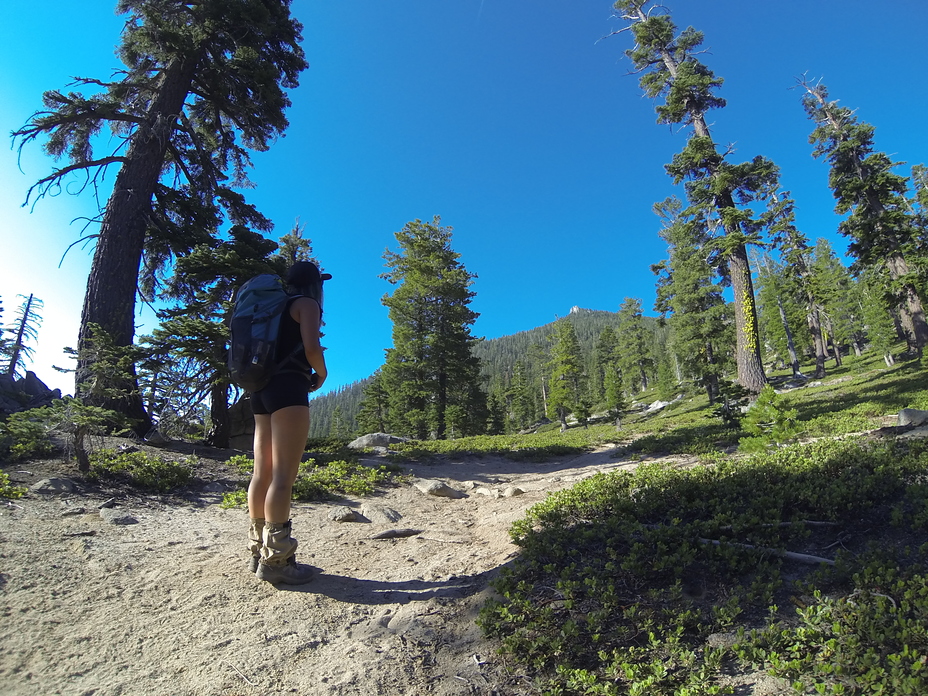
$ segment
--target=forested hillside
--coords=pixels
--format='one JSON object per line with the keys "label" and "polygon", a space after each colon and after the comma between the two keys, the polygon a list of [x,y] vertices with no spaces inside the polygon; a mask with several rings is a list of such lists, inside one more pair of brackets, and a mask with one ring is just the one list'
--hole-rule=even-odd
{"label": "forested hillside", "polygon": [[[508,389],[516,364],[521,363],[525,374],[540,377],[545,372],[556,321],[533,329],[479,342],[473,349],[481,364],[481,382],[488,391]],[[357,415],[363,399],[363,391],[372,380],[365,379],[311,400],[311,437],[325,437],[340,433],[361,434],[357,429]],[[565,317],[574,328],[584,356],[590,360],[594,357],[597,340],[605,328],[618,328],[621,319],[619,313],[573,307]],[[642,317],[643,321],[658,342],[663,334],[654,317]]]}

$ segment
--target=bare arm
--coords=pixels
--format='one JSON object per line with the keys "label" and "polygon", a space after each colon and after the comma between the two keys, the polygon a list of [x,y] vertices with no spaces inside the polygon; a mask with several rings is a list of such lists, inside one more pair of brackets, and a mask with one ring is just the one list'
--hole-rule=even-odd
{"label": "bare arm", "polygon": [[319,337],[320,325],[320,309],[318,303],[311,298],[303,297],[292,302],[290,309],[290,316],[299,323],[301,336],[306,358],[309,364],[318,375],[317,389],[322,386],[327,377],[327,371],[324,356]]}

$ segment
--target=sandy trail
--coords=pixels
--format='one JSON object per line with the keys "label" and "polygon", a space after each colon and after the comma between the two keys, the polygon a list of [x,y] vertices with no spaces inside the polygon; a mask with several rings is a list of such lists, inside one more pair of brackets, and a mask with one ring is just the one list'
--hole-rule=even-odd
{"label": "sandy trail", "polygon": [[[116,493],[117,512],[133,516],[137,524],[112,524],[101,518],[98,507],[113,491],[86,489],[63,495],[32,494],[10,506],[0,506],[0,594],[3,616],[0,626],[0,691],[11,696],[30,694],[177,696],[315,694],[408,696],[531,693],[527,681],[504,671],[491,645],[473,622],[490,592],[489,579],[518,553],[507,533],[512,522],[549,493],[600,471],[633,466],[611,449],[540,463],[516,462],[497,457],[448,458],[433,464],[406,464],[403,468],[415,477],[441,480],[467,495],[457,499],[428,496],[407,484],[369,498],[294,506],[294,534],[300,541],[299,559],[320,570],[310,585],[277,588],[259,581],[247,572],[246,512],[219,508],[220,493],[195,490],[187,501]],[[336,505],[348,505],[366,513],[371,523],[335,523],[328,516]],[[25,486],[51,474],[31,465],[6,468],[15,481]],[[393,528],[415,528],[422,533],[408,538],[372,540],[371,535]],[[214,461],[213,490],[229,482]],[[51,461],[44,465],[67,477],[69,464]],[[522,496],[502,496],[509,486],[524,490]],[[392,523],[382,515],[392,510],[403,516]]]}

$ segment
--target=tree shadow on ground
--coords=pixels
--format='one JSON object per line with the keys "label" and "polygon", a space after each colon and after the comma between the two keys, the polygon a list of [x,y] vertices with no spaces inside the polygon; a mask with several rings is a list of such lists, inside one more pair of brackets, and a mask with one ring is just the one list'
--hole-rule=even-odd
{"label": "tree shadow on ground", "polygon": [[352,604],[372,605],[405,604],[416,602],[425,602],[435,598],[461,599],[478,594],[489,586],[489,582],[500,570],[501,566],[478,574],[463,576],[452,576],[445,580],[429,581],[416,579],[392,581],[357,578],[335,574],[319,573],[308,584],[291,586],[283,585],[276,586],[279,590],[320,595],[328,597],[336,601]]}

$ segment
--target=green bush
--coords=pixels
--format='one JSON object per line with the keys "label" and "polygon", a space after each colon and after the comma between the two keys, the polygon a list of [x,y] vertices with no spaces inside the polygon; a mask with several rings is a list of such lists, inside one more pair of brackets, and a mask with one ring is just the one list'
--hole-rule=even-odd
{"label": "green bush", "polygon": [[102,449],[93,453],[90,458],[91,464],[90,476],[95,477],[115,477],[124,478],[133,485],[158,492],[165,493],[186,485],[190,482],[197,459],[191,455],[183,463],[148,454],[142,451],[128,452],[121,452],[111,449]]}
{"label": "green bush", "polygon": [[11,460],[15,461],[31,457],[44,457],[54,452],[54,446],[49,436],[49,427],[45,414],[45,409],[32,409],[26,411],[18,412],[10,415],[5,422],[0,423],[0,451]]}
{"label": "green bush", "polygon": [[[795,682],[800,693],[928,693],[928,671],[919,659],[928,652],[928,592],[922,574],[928,547],[914,553],[909,547],[914,522],[928,524],[919,486],[928,475],[928,443],[823,441],[809,445],[793,445],[747,458],[717,455],[703,466],[681,469],[658,463],[592,477],[537,504],[512,528],[512,536],[523,552],[493,583],[500,596],[486,605],[478,621],[487,634],[499,640],[505,653],[536,677],[541,693],[670,695],[726,693],[719,680],[720,671],[739,662],[772,671]],[[836,539],[851,551],[836,553],[834,565],[817,571],[781,556],[786,550],[819,556],[835,554]],[[706,647],[708,635],[733,631],[739,624],[748,627],[736,649]],[[880,544],[878,556],[864,551],[870,541]],[[865,691],[840,690],[856,683],[867,686]],[[785,609],[794,599],[800,613]]]}
{"label": "green bush", "polygon": [[12,485],[9,477],[6,472],[0,471],[0,498],[17,499],[22,497],[26,492],[27,488]]}
{"label": "green bush", "polygon": [[761,452],[769,447],[785,444],[795,439],[798,429],[796,421],[798,410],[784,408],[781,398],[769,383],[761,391],[756,401],[747,412],[741,423],[742,428],[750,435],[739,442],[739,450],[747,452]]}
{"label": "green bush", "polygon": [[363,496],[372,494],[377,486],[392,482],[395,475],[385,466],[375,468],[364,466],[355,462],[344,460],[337,460],[319,464],[311,459],[300,464],[299,473],[293,487],[293,497],[297,500],[319,500],[329,498],[336,494]]}

